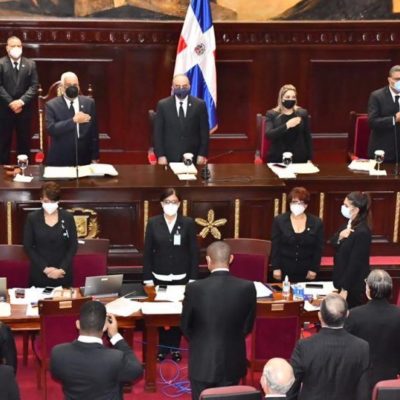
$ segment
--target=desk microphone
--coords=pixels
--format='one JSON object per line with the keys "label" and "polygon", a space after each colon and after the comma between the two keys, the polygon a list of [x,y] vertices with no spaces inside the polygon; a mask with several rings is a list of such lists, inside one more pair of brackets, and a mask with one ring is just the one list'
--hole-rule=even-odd
{"label": "desk microphone", "polygon": [[204,181],[208,181],[210,179],[211,175],[211,173],[208,167],[209,160],[210,161],[214,161],[214,160],[226,155],[232,154],[234,152],[233,150],[229,150],[229,151],[221,153],[213,157],[209,158],[201,171],[200,175]]}

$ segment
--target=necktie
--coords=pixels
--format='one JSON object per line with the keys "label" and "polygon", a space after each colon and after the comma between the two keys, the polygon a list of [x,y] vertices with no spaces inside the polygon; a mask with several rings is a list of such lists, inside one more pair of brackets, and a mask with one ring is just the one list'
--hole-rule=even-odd
{"label": "necktie", "polygon": [[72,118],[75,116],[75,110],[73,105],[73,101],[70,101],[69,111]]}
{"label": "necktie", "polygon": [[19,73],[18,66],[18,62],[14,62],[13,65],[14,63],[14,68],[15,76],[18,77],[18,71]]}
{"label": "necktie", "polygon": [[178,115],[181,125],[182,126],[183,126],[185,118],[183,107],[183,102],[179,102],[180,106],[179,107],[179,111]]}
{"label": "necktie", "polygon": [[395,107],[396,113],[400,111],[400,107],[399,102],[400,95],[396,95],[395,98]]}

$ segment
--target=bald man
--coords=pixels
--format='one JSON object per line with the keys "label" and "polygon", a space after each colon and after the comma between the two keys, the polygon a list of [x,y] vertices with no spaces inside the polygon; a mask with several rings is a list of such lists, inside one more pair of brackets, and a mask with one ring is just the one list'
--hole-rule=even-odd
{"label": "bald man", "polygon": [[367,342],[348,333],[343,327],[348,314],[347,302],[338,294],[330,294],[322,301],[318,315],[322,328],[319,333],[307,339],[299,340],[292,355],[291,362],[295,376],[295,382],[287,397],[291,399],[306,400],[365,400],[370,398],[368,375],[370,366],[369,357],[369,346]]}
{"label": "bald man", "polygon": [[271,358],[265,365],[261,376],[260,383],[263,389],[265,394],[265,398],[276,400],[286,398],[286,394],[294,383],[294,377],[293,370],[291,366],[285,359],[279,358]]}
{"label": "bald man", "polygon": [[256,292],[253,282],[234,277],[229,272],[229,265],[233,258],[228,244],[220,241],[211,244],[207,249],[206,261],[211,274],[207,278],[188,284],[186,288],[181,321],[181,328],[189,343],[189,378],[191,383],[192,399],[198,400],[201,392],[207,388],[236,385],[242,377],[246,375],[247,368],[245,338],[252,330],[256,309]]}
{"label": "bald man", "polygon": [[209,135],[208,116],[205,101],[190,95],[190,83],[187,75],[177,75],[173,78],[172,87],[173,95],[159,101],[157,107],[157,112],[154,123],[153,142],[154,140],[154,150],[159,164],[164,165],[171,162],[181,162],[184,153],[192,153],[194,156],[193,161],[200,165],[205,163],[208,153]]}
{"label": "bald man", "polygon": [[79,95],[80,90],[78,76],[72,72],[67,72],[62,74],[60,87],[62,95],[54,98],[46,103],[46,127],[51,140],[50,146],[46,159],[46,165],[53,166],[76,166],[76,147],[77,149],[78,165],[86,165],[99,160],[99,137],[98,133],[96,112],[94,100],[90,97]]}
{"label": "bald man", "polygon": [[35,62],[23,56],[23,46],[21,40],[15,36],[8,37],[6,49],[8,55],[0,59],[0,164],[8,164],[10,161],[10,154],[13,130],[16,134],[17,154],[25,154],[29,156],[30,150],[31,119],[33,111],[34,99],[37,93],[38,87],[38,76]]}

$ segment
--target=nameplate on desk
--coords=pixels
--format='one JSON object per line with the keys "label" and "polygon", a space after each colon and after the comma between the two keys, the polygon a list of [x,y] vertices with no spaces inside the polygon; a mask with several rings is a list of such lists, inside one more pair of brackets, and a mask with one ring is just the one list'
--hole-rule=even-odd
{"label": "nameplate on desk", "polygon": [[283,303],[272,303],[271,306],[271,311],[283,311],[285,307],[285,304]]}

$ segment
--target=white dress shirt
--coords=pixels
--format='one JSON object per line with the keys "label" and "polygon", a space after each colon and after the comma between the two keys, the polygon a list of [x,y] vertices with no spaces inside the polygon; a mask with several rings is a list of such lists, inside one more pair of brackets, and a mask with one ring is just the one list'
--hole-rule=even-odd
{"label": "white dress shirt", "polygon": [[188,100],[188,96],[187,96],[183,99],[179,99],[176,95],[175,97],[176,106],[178,117],[179,115],[180,102],[182,104],[183,109],[184,113],[185,118],[187,114]]}

